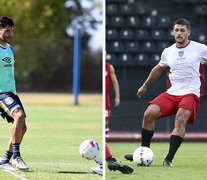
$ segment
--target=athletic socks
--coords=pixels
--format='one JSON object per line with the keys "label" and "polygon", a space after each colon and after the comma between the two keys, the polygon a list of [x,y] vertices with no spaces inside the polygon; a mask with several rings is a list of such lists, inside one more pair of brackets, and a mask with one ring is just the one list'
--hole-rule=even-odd
{"label": "athletic socks", "polygon": [[105,144],[105,158],[106,160],[111,157],[112,157],[112,154],[106,142]]}
{"label": "athletic socks", "polygon": [[112,161],[118,161],[113,157],[115,156],[112,156],[106,159],[107,162]]}
{"label": "athletic socks", "polygon": [[153,136],[154,132],[155,131],[150,131],[143,128],[142,127],[141,133],[142,137],[142,141],[141,146],[145,146],[150,147],[151,140]]}
{"label": "athletic socks", "polygon": [[13,154],[14,153],[10,152],[7,150],[4,155],[4,158],[3,156],[1,163],[0,161],[0,165],[4,164],[9,162]]}
{"label": "athletic socks", "polygon": [[168,154],[165,159],[169,160],[171,163],[173,159],[176,152],[180,146],[183,140],[184,139],[179,136],[175,135],[171,135],[170,140],[170,148]]}
{"label": "athletic socks", "polygon": [[20,147],[20,143],[14,143],[13,145],[12,143],[13,151],[13,159],[17,159],[15,158],[20,157],[20,150],[19,152]]}

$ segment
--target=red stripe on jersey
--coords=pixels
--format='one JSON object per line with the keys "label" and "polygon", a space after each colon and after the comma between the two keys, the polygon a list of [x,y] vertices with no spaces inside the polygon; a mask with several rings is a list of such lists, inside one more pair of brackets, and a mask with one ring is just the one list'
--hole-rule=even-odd
{"label": "red stripe on jersey", "polygon": [[200,101],[203,95],[204,95],[204,91],[205,77],[205,64],[200,64],[200,70],[199,68],[200,76],[201,85],[200,88]]}
{"label": "red stripe on jersey", "polygon": [[171,86],[171,82],[169,78],[169,76],[170,72],[171,74],[170,69],[169,67],[167,74],[167,80],[166,78],[167,82],[167,88],[168,90]]}
{"label": "red stripe on jersey", "polygon": [[110,66],[112,66],[108,63],[105,63],[105,71],[106,69],[105,74],[105,109],[108,113],[107,114],[106,119],[109,119],[111,117],[110,104],[110,86],[111,82],[110,71]]}

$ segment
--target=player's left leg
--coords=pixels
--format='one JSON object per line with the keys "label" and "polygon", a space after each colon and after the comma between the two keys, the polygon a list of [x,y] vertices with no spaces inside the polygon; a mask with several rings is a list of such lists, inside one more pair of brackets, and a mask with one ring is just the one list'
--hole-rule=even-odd
{"label": "player's left leg", "polygon": [[181,144],[185,135],[185,131],[186,125],[191,115],[191,112],[188,110],[184,108],[180,108],[177,113],[176,115],[174,129],[170,138],[170,146],[169,151],[163,163],[163,166],[172,166],[172,161],[174,157],[174,156]]}
{"label": "player's left leg", "polygon": [[11,129],[12,135],[12,141],[13,155],[13,159],[12,164],[17,168],[21,170],[28,170],[29,168],[23,160],[20,154],[20,144],[22,140],[27,128],[26,127],[25,118],[25,114],[22,108],[21,107],[17,107],[12,113],[12,116],[14,120],[12,126],[12,131]]}
{"label": "player's left leg", "polygon": [[[142,138],[141,141],[141,146],[145,146],[150,147],[151,140],[153,136],[155,127],[155,122],[156,118],[162,115],[162,114],[161,110],[159,106],[155,104],[150,104],[144,114],[142,126],[141,133]],[[128,153],[130,154],[125,154],[124,157],[126,160],[133,161],[133,153]]]}

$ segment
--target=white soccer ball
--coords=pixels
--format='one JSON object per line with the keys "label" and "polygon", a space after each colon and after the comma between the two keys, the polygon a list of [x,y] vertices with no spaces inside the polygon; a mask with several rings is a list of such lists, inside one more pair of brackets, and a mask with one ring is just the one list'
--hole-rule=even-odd
{"label": "white soccer ball", "polygon": [[133,156],[133,160],[137,165],[142,166],[150,166],[152,163],[154,159],[154,155],[151,149],[145,146],[142,146],[138,148],[134,151]]}
{"label": "white soccer ball", "polygon": [[98,156],[100,152],[100,149],[98,143],[96,141],[89,139],[90,140],[86,140],[81,143],[79,150],[81,156],[86,159],[91,160],[92,160]]}

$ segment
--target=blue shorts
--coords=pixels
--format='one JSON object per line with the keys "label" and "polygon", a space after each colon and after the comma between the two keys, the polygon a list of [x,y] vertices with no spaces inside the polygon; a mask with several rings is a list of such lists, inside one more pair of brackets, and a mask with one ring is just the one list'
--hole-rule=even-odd
{"label": "blue shorts", "polygon": [[[3,93],[0,93],[0,114],[4,120],[6,118],[8,122],[8,123],[13,121],[14,119],[12,118],[12,114],[14,110],[20,107],[24,111],[24,109],[20,100],[18,96],[11,92],[7,92]],[[24,112],[25,116],[26,118],[26,116],[25,112]]]}

